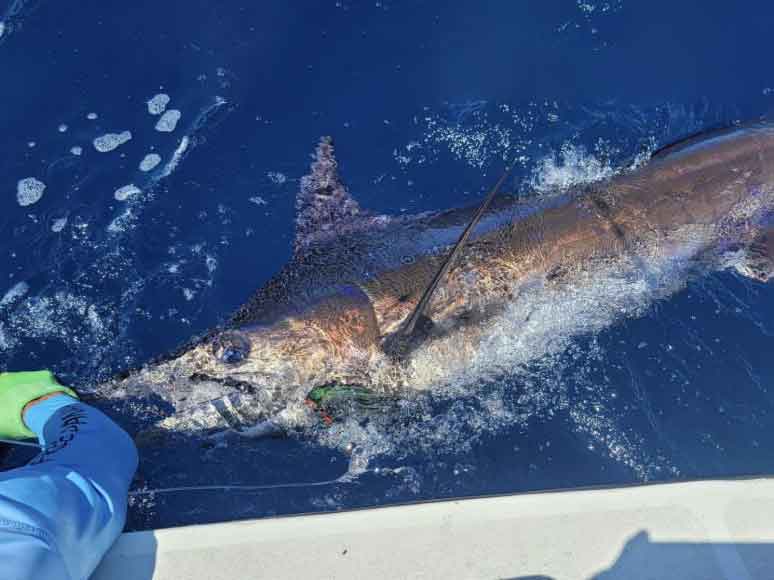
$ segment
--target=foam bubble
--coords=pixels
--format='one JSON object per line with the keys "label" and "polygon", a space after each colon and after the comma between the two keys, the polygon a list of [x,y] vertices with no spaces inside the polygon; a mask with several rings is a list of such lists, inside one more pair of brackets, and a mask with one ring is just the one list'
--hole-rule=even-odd
{"label": "foam bubble", "polygon": [[156,95],[147,101],[147,105],[148,111],[151,115],[159,115],[164,112],[167,106],[170,101],[169,95],[162,93]]}
{"label": "foam bubble", "polygon": [[141,191],[138,187],[133,184],[129,184],[119,188],[114,192],[114,196],[116,200],[121,201],[125,201],[131,197],[141,193]]}
{"label": "foam bubble", "polygon": [[96,120],[98,117],[97,113],[91,112],[87,114],[87,119],[90,120]]}
{"label": "foam bubble", "polygon": [[280,172],[268,172],[267,175],[268,179],[273,183],[277,185],[283,185],[287,180],[287,176]]}
{"label": "foam bubble", "polygon": [[[5,340],[13,347],[19,338],[58,339],[76,347],[81,338],[85,338],[84,331],[91,337],[88,341],[91,356],[94,344],[98,344],[107,338],[107,330],[100,316],[96,306],[89,304],[85,298],[62,291],[58,291],[52,296],[42,295],[28,298],[19,303],[13,318],[5,329],[9,332]],[[0,344],[0,349],[5,348]],[[74,341],[74,337],[80,339]]]}
{"label": "foam bubble", "polygon": [[118,216],[108,225],[107,230],[111,233],[115,234],[124,232],[132,227],[136,217],[129,207],[125,211]]}
{"label": "foam bubble", "polygon": [[174,109],[172,109],[165,112],[161,117],[156,124],[155,129],[161,132],[170,132],[174,131],[178,122],[181,117],[181,111]]}
{"label": "foam bubble", "polygon": [[218,265],[216,258],[208,254],[206,257],[205,263],[208,271],[212,274],[217,268],[217,263]]}
{"label": "foam bubble", "polygon": [[20,206],[27,206],[35,204],[41,199],[46,187],[44,183],[33,177],[29,177],[20,180],[17,185],[17,200]]}
{"label": "foam bubble", "polygon": [[14,345],[15,341],[6,334],[4,324],[0,321],[0,351],[4,351],[10,349]]}
{"label": "foam bubble", "polygon": [[0,37],[1,39],[5,32],[5,23],[1,21],[0,22]]}
{"label": "foam bubble", "polygon": [[9,305],[25,295],[29,290],[29,286],[25,281],[19,282],[7,291],[0,301],[0,308],[9,306]]}
{"label": "foam bubble", "polygon": [[93,144],[95,149],[100,152],[109,152],[132,139],[132,135],[130,131],[127,130],[120,133],[108,133],[94,139]]}
{"label": "foam bubble", "polygon": [[148,172],[154,169],[161,161],[161,156],[155,153],[148,153],[143,159],[140,163],[139,169],[144,172]]}
{"label": "foam bubble", "polygon": [[67,131],[68,130],[68,126],[65,124],[60,124],[58,128],[58,132],[63,133]]}
{"label": "foam bubble", "polygon": [[82,147],[78,146],[73,146],[70,150],[71,154],[78,156],[82,155],[83,149],[82,151]]}
{"label": "foam bubble", "polygon": [[59,218],[54,221],[51,227],[51,232],[58,233],[62,231],[66,225],[68,220],[65,216],[64,218]]}

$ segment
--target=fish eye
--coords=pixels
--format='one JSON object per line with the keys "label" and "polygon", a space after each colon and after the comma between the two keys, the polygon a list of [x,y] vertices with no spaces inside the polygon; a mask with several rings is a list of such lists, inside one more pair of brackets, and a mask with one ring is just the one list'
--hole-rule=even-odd
{"label": "fish eye", "polygon": [[237,364],[244,361],[250,353],[250,342],[243,336],[234,332],[229,332],[216,336],[212,343],[212,351],[214,356],[220,361],[225,364]]}

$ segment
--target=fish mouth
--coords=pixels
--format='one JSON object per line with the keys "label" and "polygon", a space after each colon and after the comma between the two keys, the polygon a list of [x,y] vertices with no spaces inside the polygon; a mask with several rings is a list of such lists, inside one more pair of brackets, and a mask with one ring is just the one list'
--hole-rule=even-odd
{"label": "fish mouth", "polygon": [[[148,446],[161,444],[167,437],[182,436],[193,436],[208,439],[226,430],[245,437],[260,437],[264,435],[275,434],[281,430],[280,426],[273,421],[275,407],[270,391],[254,383],[229,377],[219,377],[197,372],[187,376],[191,386],[201,383],[203,392],[199,395],[220,390],[220,394],[202,397],[198,400],[183,405],[170,414],[138,434],[138,445]],[[215,385],[223,385],[229,387],[229,392],[224,394],[220,388],[211,389]],[[203,386],[209,383],[210,388]]]}
{"label": "fish mouth", "polygon": [[[384,412],[397,403],[399,399],[395,394],[380,393],[364,385],[352,382],[343,383],[336,380],[310,387],[303,400],[306,405],[328,426],[348,415]],[[246,427],[244,421],[240,419],[241,410],[223,402],[228,399],[210,401],[231,428],[240,433],[246,435],[250,432],[256,432],[247,436],[255,436],[266,429],[263,423],[271,424],[271,406],[266,407],[262,421],[254,423],[252,427]],[[190,375],[189,380],[193,383],[211,382],[233,388],[241,395],[265,400],[269,390],[262,386],[233,377],[214,377],[205,373],[198,372]]]}

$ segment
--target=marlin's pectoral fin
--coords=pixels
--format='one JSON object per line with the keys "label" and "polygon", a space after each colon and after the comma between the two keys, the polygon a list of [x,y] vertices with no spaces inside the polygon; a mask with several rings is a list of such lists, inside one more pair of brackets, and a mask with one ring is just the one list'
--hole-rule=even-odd
{"label": "marlin's pectoral fin", "polygon": [[495,185],[489,192],[464,230],[449,254],[443,262],[430,283],[425,290],[416,307],[398,330],[384,341],[384,351],[396,358],[401,358],[413,346],[420,342],[417,331],[426,333],[433,325],[433,321],[426,315],[431,298],[434,293],[464,247],[472,232],[510,174],[514,163],[510,163],[506,168],[502,175]]}
{"label": "marlin's pectoral fin", "polygon": [[735,265],[735,269],[742,275],[763,282],[769,282],[774,276],[774,230],[769,229],[760,234],[745,250],[744,258]]}

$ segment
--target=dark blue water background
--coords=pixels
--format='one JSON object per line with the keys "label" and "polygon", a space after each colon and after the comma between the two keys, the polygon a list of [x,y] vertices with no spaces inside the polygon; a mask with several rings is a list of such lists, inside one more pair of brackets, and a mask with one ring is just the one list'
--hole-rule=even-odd
{"label": "dark blue water background", "polygon": [[[770,32],[774,8],[744,3],[599,1],[457,2],[323,0],[318,2],[76,2],[6,0],[0,7],[0,233],[0,369],[51,368],[74,385],[85,388],[123,368],[142,363],[222,320],[288,260],[292,244],[295,192],[319,135],[334,136],[344,178],[362,206],[381,213],[418,212],[474,203],[496,179],[507,156],[522,155],[511,186],[525,194],[599,177],[653,147],[705,126],[768,114],[774,101]],[[774,320],[774,289],[723,272],[689,283],[684,291],[602,331],[573,338],[563,353],[535,367],[529,382],[503,377],[497,400],[518,409],[520,392],[538,391],[515,418],[490,418],[491,399],[470,385],[470,396],[430,400],[424,418],[373,436],[367,471],[349,482],[243,491],[204,490],[132,496],[130,526],[134,529],[457,496],[673,479],[770,473],[774,468]],[[313,432],[284,439],[243,441],[208,449],[195,442],[145,452],[135,491],[174,486],[304,484],[335,479],[347,471],[351,458]],[[156,132],[145,101],[163,92],[182,116],[174,132]],[[42,200],[24,208],[16,201],[17,182],[29,176],[47,184]],[[130,129],[133,139],[107,154],[95,151],[93,138]],[[152,173],[138,171],[139,160],[152,151],[164,159]],[[116,188],[132,183],[143,192],[125,202],[114,199]],[[189,143],[177,166],[162,174],[186,135]]]}

